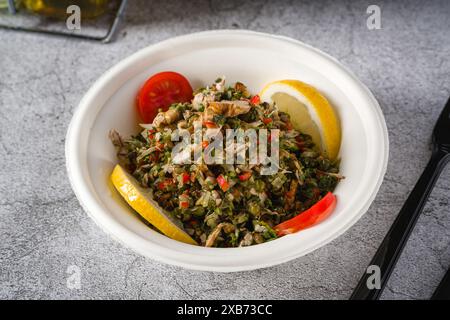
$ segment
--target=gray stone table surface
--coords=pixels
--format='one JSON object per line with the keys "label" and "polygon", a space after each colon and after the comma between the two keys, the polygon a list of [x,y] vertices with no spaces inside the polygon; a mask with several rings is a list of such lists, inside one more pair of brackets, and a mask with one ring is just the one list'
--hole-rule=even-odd
{"label": "gray stone table surface", "polygon": [[[430,138],[433,126],[450,93],[450,5],[449,1],[241,1],[167,1],[130,1],[117,40],[108,44],[0,30],[0,299],[39,299],[95,298],[118,299],[245,299],[249,298],[262,299],[345,299],[349,296],[424,167],[430,155]],[[370,210],[346,233],[329,244],[301,258],[267,269],[227,274],[191,271],[163,264],[141,257],[110,238],[87,217],[73,194],[66,175],[64,149],[65,134],[74,109],[85,92],[102,73],[119,61],[139,49],[156,42],[178,35],[205,30],[226,28],[255,30],[293,37],[325,51],[342,61],[372,90],[382,107],[390,134],[390,158],[385,180]],[[428,299],[450,264],[450,169],[446,169],[438,182],[383,295],[384,299]],[[381,9],[381,30],[369,30],[366,25],[368,4],[378,4]],[[67,285],[68,269],[73,264],[81,269],[81,289],[69,289]]]}

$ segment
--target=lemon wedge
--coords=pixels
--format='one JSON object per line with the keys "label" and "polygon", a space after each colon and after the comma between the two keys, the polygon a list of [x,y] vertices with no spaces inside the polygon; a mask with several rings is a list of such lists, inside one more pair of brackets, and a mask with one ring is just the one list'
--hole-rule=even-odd
{"label": "lemon wedge", "polygon": [[175,240],[190,244],[197,245],[196,241],[190,237],[176,221],[166,214],[164,210],[152,199],[152,195],[150,191],[141,187],[137,181],[119,165],[116,165],[111,175],[111,181],[121,195],[132,208],[146,220],[167,236]]}
{"label": "lemon wedge", "polygon": [[280,111],[286,112],[290,115],[292,124],[295,129],[311,136],[313,141],[321,150],[326,156],[333,160],[338,156],[341,142],[341,132],[339,120],[333,108],[325,97],[314,87],[298,80],[281,80],[270,83],[263,88],[259,95],[262,100],[270,103],[275,102]]}

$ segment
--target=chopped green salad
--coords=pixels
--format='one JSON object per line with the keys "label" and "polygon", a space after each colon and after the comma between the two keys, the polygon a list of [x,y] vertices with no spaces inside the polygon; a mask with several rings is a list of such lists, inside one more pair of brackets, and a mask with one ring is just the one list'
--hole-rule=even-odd
{"label": "chopped green salad", "polygon": [[[182,222],[185,231],[200,244],[209,247],[236,247],[262,243],[277,238],[274,227],[308,209],[334,189],[342,177],[339,173],[339,163],[328,159],[315,147],[310,136],[297,131],[292,126],[289,115],[278,110],[276,105],[259,101],[259,97],[251,95],[244,84],[238,82],[233,86],[226,86],[223,78],[219,78],[212,85],[196,90],[191,102],[172,104],[167,111],[158,113],[151,124],[142,125],[143,130],[137,135],[124,139],[114,130],[109,134],[116,149],[120,164],[144,187],[152,190],[154,198],[168,214]],[[279,129],[279,168],[274,175],[261,175],[261,165],[248,163],[240,164],[216,164],[208,165],[204,163],[174,164],[172,157],[172,150],[177,142],[172,141],[172,134],[177,129],[186,130],[193,135],[195,121],[201,121],[203,131],[212,128],[222,131],[225,137],[225,129]],[[208,142],[203,140],[201,148],[207,148]]]}

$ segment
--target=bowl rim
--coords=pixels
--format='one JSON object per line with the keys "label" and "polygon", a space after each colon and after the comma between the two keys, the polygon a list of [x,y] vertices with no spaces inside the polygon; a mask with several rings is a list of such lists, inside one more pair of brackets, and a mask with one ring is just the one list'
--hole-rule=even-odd
{"label": "bowl rim", "polygon": [[[386,172],[389,154],[389,145],[388,132],[382,111],[377,101],[369,89],[355,76],[353,72],[343,65],[335,58],[303,42],[284,36],[246,30],[225,30],[213,30],[193,33],[170,38],[143,48],[123,59],[109,69],[98,78],[83,97],[74,112],[66,134],[65,151],[67,172],[70,184],[83,209],[98,226],[106,233],[119,242],[141,255],[148,257],[157,261],[195,270],[222,272],[232,272],[259,269],[277,265],[307,254],[328,243],[340,236],[359,220],[368,209],[378,192]],[[319,242],[300,252],[294,252],[281,258],[263,262],[249,263],[245,265],[225,266],[199,264],[192,260],[189,262],[164,256],[161,251],[167,249],[151,242],[128,229],[112,218],[106,219],[94,212],[105,211],[97,202],[99,201],[89,191],[90,183],[85,181],[82,168],[78,159],[84,155],[87,159],[87,154],[79,155],[78,148],[81,140],[89,141],[89,134],[80,135],[80,121],[86,112],[91,101],[112,77],[142,55],[149,54],[157,49],[179,41],[192,40],[207,36],[250,36],[282,41],[305,48],[335,64],[358,85],[362,92],[370,101],[377,117],[377,122],[381,127],[382,139],[380,140],[384,147],[384,154],[377,181],[373,186],[372,193],[351,220],[331,232]],[[261,245],[243,248],[203,248],[201,249],[218,251],[229,250],[239,250],[243,252],[248,249],[265,245]]]}

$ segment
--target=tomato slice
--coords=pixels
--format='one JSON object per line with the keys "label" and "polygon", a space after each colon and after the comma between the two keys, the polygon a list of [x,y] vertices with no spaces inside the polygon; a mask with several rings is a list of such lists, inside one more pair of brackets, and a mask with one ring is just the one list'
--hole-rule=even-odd
{"label": "tomato slice", "polygon": [[171,104],[179,102],[188,102],[192,99],[193,91],[189,81],[181,74],[174,72],[162,72],[154,75],[148,79],[140,90],[137,96],[137,105],[140,116],[145,123],[151,123],[157,114],[160,107],[165,112]]}
{"label": "tomato slice", "polygon": [[336,206],[337,200],[335,195],[330,192],[328,192],[325,196],[310,208],[301,213],[295,217],[282,223],[281,223],[274,227],[274,229],[277,233],[278,237],[279,236],[285,235],[297,232],[301,230],[305,229],[317,224],[325,219],[329,216]]}

